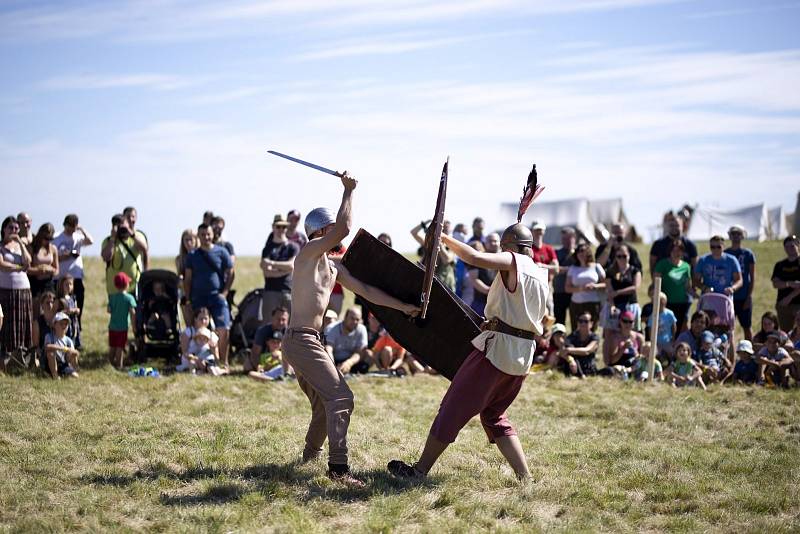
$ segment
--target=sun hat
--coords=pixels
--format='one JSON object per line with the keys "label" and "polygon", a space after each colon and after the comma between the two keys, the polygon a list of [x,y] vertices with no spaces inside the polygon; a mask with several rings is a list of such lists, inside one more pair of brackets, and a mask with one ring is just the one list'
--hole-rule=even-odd
{"label": "sun hat", "polygon": [[327,309],[325,313],[325,318],[335,319],[334,320],[338,319],[338,315],[336,311],[331,309]]}
{"label": "sun hat", "polygon": [[742,352],[753,355],[754,353],[753,347],[751,341],[747,340],[741,340],[737,345],[737,350],[736,348],[737,353]]}
{"label": "sun hat", "polygon": [[714,334],[706,329],[701,335],[701,341],[707,343],[713,343],[714,341]]}
{"label": "sun hat", "polygon": [[54,317],[53,322],[53,324],[63,321],[65,321],[69,322],[70,320],[69,316],[66,313],[62,312],[57,312]]}
{"label": "sun hat", "polygon": [[552,330],[552,334],[554,335],[558,333],[565,334],[566,334],[566,328],[563,324],[559,323],[557,323],[553,326]]}
{"label": "sun hat", "polygon": [[284,218],[282,214],[275,214],[273,220],[273,226],[288,226],[289,224],[286,218]]}
{"label": "sun hat", "polygon": [[208,328],[204,327],[200,327],[195,333],[194,337],[196,337],[200,336],[205,337],[209,339],[211,339],[211,332]]}

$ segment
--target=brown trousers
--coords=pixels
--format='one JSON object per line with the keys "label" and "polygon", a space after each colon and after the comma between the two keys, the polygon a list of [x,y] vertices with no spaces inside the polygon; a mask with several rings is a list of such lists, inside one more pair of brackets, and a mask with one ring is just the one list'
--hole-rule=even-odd
{"label": "brown trousers", "polygon": [[329,443],[329,463],[334,464],[348,464],[346,437],[350,419],[354,406],[353,394],[346,382],[322,344],[319,332],[309,328],[289,328],[283,340],[282,345],[283,355],[296,373],[299,386],[309,399],[312,411],[311,419],[305,440],[304,460],[320,455],[326,436]]}

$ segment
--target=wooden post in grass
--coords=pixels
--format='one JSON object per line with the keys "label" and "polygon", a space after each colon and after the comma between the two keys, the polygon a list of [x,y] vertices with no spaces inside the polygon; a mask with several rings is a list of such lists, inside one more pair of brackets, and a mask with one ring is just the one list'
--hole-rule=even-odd
{"label": "wooden post in grass", "polygon": [[651,317],[652,317],[651,340],[651,348],[648,360],[648,379],[651,383],[655,383],[654,377],[655,361],[658,350],[658,333],[660,308],[661,276],[655,276],[653,280],[653,294],[652,298],[653,306]]}

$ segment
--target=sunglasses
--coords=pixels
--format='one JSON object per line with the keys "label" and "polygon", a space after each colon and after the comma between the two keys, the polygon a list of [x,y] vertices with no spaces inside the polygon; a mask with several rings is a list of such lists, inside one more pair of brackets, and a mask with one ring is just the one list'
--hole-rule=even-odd
{"label": "sunglasses", "polygon": [[720,245],[712,245],[711,244],[710,249],[715,250],[717,249],[721,249],[724,248]]}
{"label": "sunglasses", "polygon": [[617,255],[616,258],[619,259],[626,259],[630,256],[626,255]]}
{"label": "sunglasses", "polygon": [[590,323],[591,321],[592,320],[586,319],[578,319],[578,323]]}
{"label": "sunglasses", "polygon": [[632,324],[633,322],[633,320],[627,319],[621,319],[620,321],[621,323]]}

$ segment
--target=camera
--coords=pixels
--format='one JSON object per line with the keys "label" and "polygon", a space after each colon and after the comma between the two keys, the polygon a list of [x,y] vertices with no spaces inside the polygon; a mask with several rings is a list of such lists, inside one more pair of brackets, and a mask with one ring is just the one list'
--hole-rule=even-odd
{"label": "camera", "polygon": [[119,239],[126,239],[130,237],[130,231],[128,227],[124,226],[119,226],[117,230],[117,234],[116,234]]}
{"label": "camera", "polygon": [[73,249],[70,254],[73,258],[77,258],[79,256],[79,252],[77,249]]}

